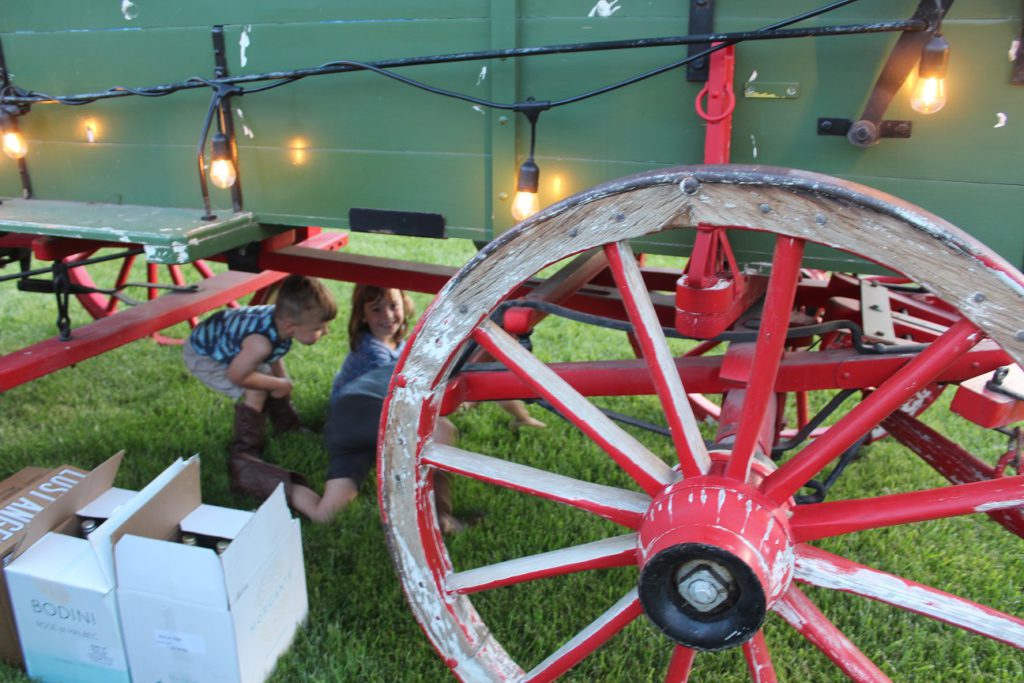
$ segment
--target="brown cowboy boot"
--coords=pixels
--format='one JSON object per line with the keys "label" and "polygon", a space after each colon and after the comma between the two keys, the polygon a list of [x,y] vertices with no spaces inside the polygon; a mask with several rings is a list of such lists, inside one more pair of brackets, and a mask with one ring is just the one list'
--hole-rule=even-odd
{"label": "brown cowboy boot", "polygon": [[235,418],[233,439],[229,447],[229,459],[228,466],[232,491],[248,494],[262,500],[266,499],[280,482],[284,484],[286,497],[290,496],[292,483],[309,486],[308,482],[302,475],[263,461],[262,452],[264,443],[265,415],[242,403],[236,403],[235,408]]}
{"label": "brown cowboy boot", "polygon": [[289,397],[280,398],[268,397],[265,406],[265,410],[275,431],[279,433],[298,431],[302,429],[300,419]]}
{"label": "brown cowboy boot", "polygon": [[292,492],[292,486],[296,484],[309,487],[309,482],[303,475],[253,457],[243,454],[233,457],[229,461],[229,471],[231,478],[231,488],[234,492],[248,494],[262,501],[269,497],[279,484],[284,484],[284,490],[286,498],[290,503]]}

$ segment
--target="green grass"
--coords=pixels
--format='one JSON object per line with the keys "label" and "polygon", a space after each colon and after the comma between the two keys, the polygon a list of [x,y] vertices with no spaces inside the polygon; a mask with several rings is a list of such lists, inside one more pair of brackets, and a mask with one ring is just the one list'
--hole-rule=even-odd
{"label": "green grass", "polygon": [[[250,509],[255,501],[229,492],[225,466],[231,423],[231,404],[191,378],[180,361],[180,350],[143,340],[0,395],[0,478],[28,465],[72,463],[90,469],[123,448],[127,453],[116,484],[139,489],[177,457],[200,453],[205,502]],[[333,525],[302,525],[310,607],[309,622],[275,672],[272,681],[443,681],[451,678],[412,617],[388,557],[373,485],[366,485],[362,495]],[[861,533],[822,542],[821,547],[1018,615],[1023,614],[1021,542],[982,515]],[[900,681],[1024,681],[1021,652],[989,640],[867,600],[808,588],[804,590],[887,674]],[[500,641],[524,667],[536,664],[636,584],[635,568],[581,574],[481,593],[472,600]],[[484,513],[483,522],[448,542],[455,567],[465,568],[621,533],[622,529],[585,513],[460,478],[454,487],[457,511]],[[493,405],[483,405],[455,415],[462,448],[509,458],[584,479],[625,486],[632,484],[599,449],[579,438],[575,429],[535,407],[530,410],[550,424],[548,430],[511,433],[507,415]],[[570,681],[662,681],[672,650],[643,617],[565,676]],[[296,384],[295,402],[306,424],[321,428],[331,380],[347,349],[344,325],[351,285],[332,283],[343,313],[326,339],[312,348],[296,347],[286,360]],[[941,485],[942,481],[921,462],[888,440],[867,447],[833,492],[836,499],[876,495]],[[552,319],[534,333],[535,353],[546,361],[621,357],[629,352],[620,335]],[[0,285],[0,354],[53,335],[54,303],[45,295],[19,293],[9,282]],[[832,664],[773,614],[765,631],[781,681],[845,681]],[[461,264],[475,252],[469,243],[352,236],[352,250],[431,263]],[[327,458],[318,435],[295,434],[271,439],[267,457],[308,475],[320,487]],[[974,429],[948,412],[949,391],[927,415],[927,422],[990,459],[1002,452],[1004,439]],[[749,681],[739,650],[697,657],[693,681]],[[649,398],[601,399],[610,408],[658,421],[658,405]],[[670,459],[671,447],[663,437],[630,430],[654,451]],[[23,673],[0,665],[0,680],[25,681]],[[73,305],[73,321],[83,323],[86,314]],[[420,312],[430,298],[415,296]]]}

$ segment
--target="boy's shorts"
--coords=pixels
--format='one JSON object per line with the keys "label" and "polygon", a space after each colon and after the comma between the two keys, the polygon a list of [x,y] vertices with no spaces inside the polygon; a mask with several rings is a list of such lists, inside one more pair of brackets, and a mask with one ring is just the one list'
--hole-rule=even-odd
{"label": "boy's shorts", "polygon": [[[211,389],[224,394],[235,400],[239,399],[243,396],[245,389],[231,381],[227,375],[228,365],[212,358],[198,353],[192,346],[189,340],[186,340],[183,346],[183,357],[185,365],[194,376]],[[267,363],[263,363],[258,366],[257,371],[266,374],[271,374],[271,366]]]}
{"label": "boy's shorts", "polygon": [[383,399],[370,396],[343,394],[331,403],[324,429],[324,439],[329,458],[326,479],[350,478],[360,486],[376,463],[378,427],[383,407]]}

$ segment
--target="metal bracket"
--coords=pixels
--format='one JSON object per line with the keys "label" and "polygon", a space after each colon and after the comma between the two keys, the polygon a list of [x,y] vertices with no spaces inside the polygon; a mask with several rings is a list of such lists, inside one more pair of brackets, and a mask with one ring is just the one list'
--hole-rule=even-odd
{"label": "metal bracket", "polygon": [[[690,0],[689,21],[687,31],[690,35],[701,34],[710,34],[714,32],[713,26],[714,20],[714,0]],[[687,65],[687,82],[706,82],[709,77],[709,57],[705,56],[697,59]],[[711,43],[688,44],[688,58],[710,48]]]}
{"label": "metal bracket", "polygon": [[[219,115],[221,128],[227,138],[236,174],[236,180],[230,189],[233,205],[233,211],[238,214],[243,208],[240,167],[238,161],[236,140],[230,103],[230,95],[226,94],[221,97],[219,104]],[[228,74],[225,43],[223,26],[217,25],[212,28],[212,36],[215,66],[214,71],[215,78],[219,79],[226,78]]]}
{"label": "metal bracket", "polygon": [[[912,122],[908,120],[885,120],[879,122],[877,128],[877,138],[910,138],[912,133]],[[847,118],[834,118],[822,117],[817,120],[817,135],[848,136],[854,122]],[[864,135],[868,134],[859,132],[865,128],[860,128],[857,134]]]}

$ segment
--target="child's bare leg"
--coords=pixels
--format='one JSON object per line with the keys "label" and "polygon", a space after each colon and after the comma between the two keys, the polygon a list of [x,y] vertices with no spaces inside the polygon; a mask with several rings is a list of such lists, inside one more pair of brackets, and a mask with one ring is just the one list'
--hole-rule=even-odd
{"label": "child's bare leg", "polygon": [[506,400],[502,401],[498,401],[499,406],[514,417],[512,424],[512,429],[515,430],[521,427],[525,427],[542,428],[546,427],[546,423],[531,416],[528,411],[526,404],[520,400]]}
{"label": "child's bare leg", "polygon": [[243,403],[257,412],[262,413],[268,396],[268,392],[262,390],[250,389],[245,389],[242,399]]}
{"label": "child's bare leg", "polygon": [[355,481],[349,478],[327,479],[323,496],[319,495],[308,487],[297,485],[292,486],[289,502],[293,508],[313,521],[323,523],[329,522],[358,496],[358,487]]}

